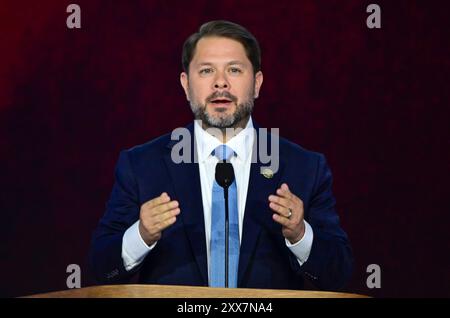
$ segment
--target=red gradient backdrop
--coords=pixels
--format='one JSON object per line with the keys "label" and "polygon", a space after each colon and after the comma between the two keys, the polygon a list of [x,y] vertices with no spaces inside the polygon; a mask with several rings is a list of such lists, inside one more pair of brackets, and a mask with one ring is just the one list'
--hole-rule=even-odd
{"label": "red gradient backdrop", "polygon": [[[265,79],[253,118],[264,127],[280,127],[281,135],[305,147],[325,154],[335,176],[334,190],[342,223],[351,240],[355,257],[355,272],[347,290],[377,296],[450,296],[449,171],[449,49],[448,4],[444,1],[209,1],[74,1],[81,6],[82,29],[69,30],[66,26],[66,7],[72,1],[0,1],[0,211],[1,215],[0,296],[15,296],[66,288],[67,264],[81,265],[83,287],[93,283],[85,266],[91,233],[102,214],[113,183],[113,169],[120,150],[147,141],[191,121],[192,117],[178,80],[182,42],[203,23],[213,19],[227,19],[245,25],[260,41]],[[382,10],[382,29],[366,28],[366,6],[372,2],[378,3]],[[368,264],[378,264],[381,268],[381,289],[370,290],[366,285]]]}

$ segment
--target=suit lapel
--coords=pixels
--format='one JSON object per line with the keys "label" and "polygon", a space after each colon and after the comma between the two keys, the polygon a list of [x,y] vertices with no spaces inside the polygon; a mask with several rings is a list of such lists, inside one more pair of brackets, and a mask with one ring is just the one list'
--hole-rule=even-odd
{"label": "suit lapel", "polygon": [[[177,198],[180,203],[180,207],[181,211],[180,215],[186,231],[191,247],[193,253],[200,272],[203,279],[204,285],[208,285],[207,262],[204,219],[198,163],[194,162],[194,141],[195,143],[193,123],[186,127],[190,131],[191,141],[191,163],[185,163],[175,164],[171,158],[171,151],[164,156],[165,163],[169,171],[175,190]],[[179,141],[172,141],[166,146],[171,149]]]}
{"label": "suit lapel", "polygon": [[[283,166],[281,159],[279,168],[272,178],[267,178],[261,174],[261,168],[269,165],[261,163],[258,151],[259,148],[258,143],[260,136],[258,128],[255,124],[256,136],[255,140],[256,144],[252,151],[257,151],[256,158],[256,162],[251,162],[251,168],[246,203],[243,224],[242,238],[239,257],[238,286],[240,286],[247,270],[251,259],[255,251],[256,246],[260,233],[263,228],[270,228],[275,226],[268,204],[268,196],[275,193],[278,186]],[[271,146],[270,134],[267,138],[268,148],[268,152],[271,153],[270,144]]]}

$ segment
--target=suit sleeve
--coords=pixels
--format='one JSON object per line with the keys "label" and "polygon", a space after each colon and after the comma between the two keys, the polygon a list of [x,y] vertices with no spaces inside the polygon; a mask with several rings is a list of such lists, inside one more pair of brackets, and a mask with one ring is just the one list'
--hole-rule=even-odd
{"label": "suit sleeve", "polygon": [[305,218],[311,226],[313,230],[314,236],[310,254],[307,261],[300,267],[300,271],[315,285],[319,288],[325,290],[337,290],[342,289],[349,280],[351,275],[353,264],[353,260],[351,248],[346,234],[340,226],[339,222],[339,218],[335,210],[335,201],[332,191],[332,175],[330,170],[323,155],[319,155],[317,169],[317,176],[308,210],[305,213]]}
{"label": "suit sleeve", "polygon": [[136,271],[138,267],[130,271],[125,270],[122,254],[122,242],[125,231],[139,219],[139,212],[140,208],[138,196],[138,187],[132,169],[128,151],[122,151],[119,156],[115,171],[115,181],[110,198],[106,206],[106,211],[93,234],[90,253],[90,267],[95,277],[98,282],[107,284],[122,283],[127,283]]}

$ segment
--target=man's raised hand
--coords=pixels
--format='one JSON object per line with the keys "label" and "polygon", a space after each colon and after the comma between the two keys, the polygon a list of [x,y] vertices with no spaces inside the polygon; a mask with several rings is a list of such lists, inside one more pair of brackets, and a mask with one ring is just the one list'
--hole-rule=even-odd
{"label": "man's raised hand", "polygon": [[171,200],[167,193],[163,192],[160,196],[146,202],[140,207],[140,216],[139,231],[141,236],[147,245],[151,246],[161,238],[162,231],[175,223],[177,216],[180,212],[179,203],[175,200]]}

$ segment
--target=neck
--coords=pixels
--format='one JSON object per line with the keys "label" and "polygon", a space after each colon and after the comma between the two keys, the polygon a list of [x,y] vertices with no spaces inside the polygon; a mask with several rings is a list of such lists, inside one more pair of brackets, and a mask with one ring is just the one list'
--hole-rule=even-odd
{"label": "neck", "polygon": [[208,125],[204,122],[202,122],[202,128],[216,138],[223,143],[227,142],[245,128],[249,120],[250,116],[248,116],[243,118],[243,119],[236,123],[231,127],[226,128],[222,128],[212,127]]}

